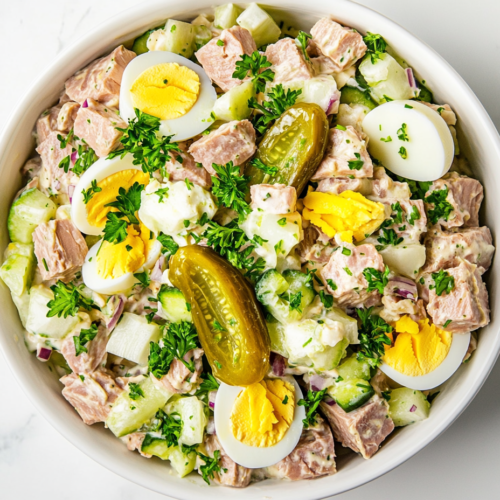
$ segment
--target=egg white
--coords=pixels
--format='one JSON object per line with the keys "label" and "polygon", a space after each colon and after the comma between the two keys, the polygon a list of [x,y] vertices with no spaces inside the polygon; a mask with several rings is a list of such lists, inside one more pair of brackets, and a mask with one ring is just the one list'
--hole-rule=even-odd
{"label": "egg white", "polygon": [[183,116],[175,119],[167,120],[161,120],[160,133],[165,136],[173,135],[172,142],[183,141],[199,134],[209,127],[213,121],[210,116],[217,98],[216,92],[210,79],[201,66],[177,54],[164,51],[150,51],[135,58],[127,65],[122,78],[120,96],[120,115],[126,121],[135,118],[134,107],[130,90],[135,81],[144,71],[153,66],[164,63],[177,63],[194,71],[198,74],[200,81],[200,92],[197,100],[193,107]]}
{"label": "egg white", "polygon": [[284,379],[295,386],[295,407],[294,418],[288,430],[282,440],[272,447],[254,447],[246,445],[236,439],[232,433],[230,418],[235,401],[240,392],[246,388],[221,383],[216,397],[214,415],[217,436],[223,448],[230,458],[238,464],[248,468],[257,468],[270,466],[275,464],[290,454],[296,446],[300,439],[303,427],[302,421],[305,417],[305,410],[303,406],[298,406],[297,402],[303,397],[302,392],[297,382],[291,376]]}
{"label": "egg white", "polygon": [[453,334],[452,343],[449,351],[446,357],[441,364],[428,374],[420,376],[411,376],[405,375],[391,367],[384,362],[380,365],[380,369],[391,379],[400,384],[411,389],[418,390],[430,390],[442,384],[454,374],[460,366],[467,352],[469,346],[471,333],[465,334]]}
{"label": "egg white", "polygon": [[91,225],[87,219],[87,211],[82,192],[90,187],[93,180],[99,183],[104,179],[118,172],[125,170],[137,170],[141,171],[141,167],[133,164],[133,156],[128,154],[124,158],[116,157],[112,159],[102,158],[93,164],[81,177],[75,189],[71,205],[71,217],[76,226],[82,233],[90,235],[101,235],[104,229]]}

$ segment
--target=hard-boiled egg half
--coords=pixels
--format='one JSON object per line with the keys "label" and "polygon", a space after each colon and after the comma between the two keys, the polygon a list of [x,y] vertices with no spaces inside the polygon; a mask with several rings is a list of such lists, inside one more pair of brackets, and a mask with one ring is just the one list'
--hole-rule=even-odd
{"label": "hard-boiled egg half", "polygon": [[453,334],[438,328],[426,319],[416,322],[408,316],[404,316],[394,324],[397,335],[394,345],[386,350],[380,369],[390,378],[400,384],[411,389],[420,390],[428,390],[439,386],[452,376],[460,366],[467,352],[470,340],[470,333],[464,334]]}
{"label": "hard-boiled egg half", "polygon": [[210,79],[201,66],[179,55],[164,51],[151,51],[134,58],[127,66],[122,77],[120,96],[120,115],[125,120],[130,120],[136,117],[134,108],[161,119],[160,133],[165,136],[173,135],[172,142],[183,141],[201,133],[213,123],[211,115],[217,96]]}
{"label": "hard-boiled egg half", "polygon": [[408,100],[399,100],[385,103],[377,107],[367,114],[362,123],[363,129],[369,138],[368,148],[371,155],[382,163],[388,170],[406,178],[419,181],[433,181],[443,176],[450,169],[454,156],[454,144],[452,135],[448,126],[442,117],[432,109],[418,101]]}
{"label": "hard-boiled egg half", "polygon": [[305,413],[304,407],[296,404],[302,397],[301,390],[295,379],[287,378],[267,379],[244,388],[222,383],[217,393],[214,414],[217,436],[222,446],[231,459],[240,465],[250,468],[268,467],[275,464],[290,454],[298,443],[302,432]]}
{"label": "hard-boiled egg half", "polygon": [[[139,221],[139,224],[128,224],[127,229],[127,237],[123,242],[115,244],[100,240],[89,251],[82,269],[82,278],[87,287],[101,294],[112,294],[126,291],[139,281],[133,274],[152,267],[160,256],[161,246],[151,231]],[[132,156],[128,155],[123,158],[118,157],[111,159],[101,158],[84,173],[77,184],[72,201],[71,214],[73,222],[82,233],[97,236],[102,234],[108,213],[117,209],[105,205],[115,201],[121,187],[127,192],[133,184],[148,185],[150,178],[138,167],[132,164]]]}

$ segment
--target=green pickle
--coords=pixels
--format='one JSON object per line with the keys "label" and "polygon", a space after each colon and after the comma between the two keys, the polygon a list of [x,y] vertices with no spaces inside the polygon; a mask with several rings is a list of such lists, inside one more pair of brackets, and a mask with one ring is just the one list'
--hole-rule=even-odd
{"label": "green pickle", "polygon": [[191,313],[203,348],[215,377],[230,385],[245,386],[261,381],[269,369],[270,341],[264,317],[257,300],[253,289],[240,272],[210,248],[194,245],[179,248],[170,261],[169,278],[174,286],[180,289],[191,306]]}
{"label": "green pickle", "polygon": [[295,187],[298,196],[305,187],[319,165],[324,155],[328,136],[328,121],[325,113],[318,104],[300,103],[289,108],[268,130],[260,143],[256,157],[268,166],[278,167],[278,173],[273,177],[248,163],[245,172],[250,178],[250,185],[259,184],[275,184],[280,183]]}

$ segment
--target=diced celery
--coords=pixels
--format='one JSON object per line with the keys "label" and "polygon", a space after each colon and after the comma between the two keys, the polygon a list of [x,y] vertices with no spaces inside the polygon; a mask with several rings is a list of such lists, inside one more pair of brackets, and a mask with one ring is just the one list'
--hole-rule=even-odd
{"label": "diced celery", "polygon": [[390,415],[393,420],[396,427],[405,426],[428,418],[430,411],[430,405],[423,393],[420,391],[402,387],[391,391],[389,401]]}
{"label": "diced celery", "polygon": [[159,326],[153,323],[149,324],[144,316],[140,316],[132,313],[125,312],[113,332],[106,348],[107,352],[134,362],[140,365],[147,365],[150,348],[150,342],[157,342],[161,336],[161,332]]}
{"label": "diced celery", "polygon": [[217,99],[213,109],[214,114],[216,115],[217,119],[226,121],[243,120],[249,117],[252,111],[248,104],[249,99],[255,96],[255,89],[252,82],[248,81],[234,87]]}
{"label": "diced celery", "polygon": [[238,23],[236,21],[238,17],[243,11],[243,9],[231,3],[218,6],[215,9],[214,27],[221,29],[227,29],[233,27]]}
{"label": "diced celery", "polygon": [[203,442],[203,435],[207,422],[207,418],[205,413],[204,404],[195,396],[189,397],[182,397],[172,401],[166,407],[166,413],[178,412],[183,422],[182,431],[179,440],[179,444],[184,444],[189,446]]}
{"label": "diced celery", "polygon": [[257,4],[252,2],[241,14],[237,19],[237,24],[248,30],[254,39],[258,48],[265,45],[277,42],[281,34],[281,30],[270,15]]}
{"label": "diced celery", "polygon": [[138,429],[152,418],[160,408],[164,407],[167,402],[174,393],[168,393],[165,389],[159,390],[153,383],[150,378],[146,378],[139,383],[144,396],[134,400],[130,398],[127,389],[117,398],[112,407],[106,423],[115,436],[120,437],[130,433]]}

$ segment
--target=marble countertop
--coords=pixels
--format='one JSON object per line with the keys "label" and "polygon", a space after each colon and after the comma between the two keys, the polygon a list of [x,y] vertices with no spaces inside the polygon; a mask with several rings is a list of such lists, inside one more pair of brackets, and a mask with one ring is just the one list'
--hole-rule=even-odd
{"label": "marble countertop", "polygon": [[[68,442],[37,413],[0,357],[0,378],[3,382],[0,404],[0,498],[7,500],[23,500],[29,498],[67,500],[160,500],[165,497],[142,488],[108,471],[87,457]],[[483,500],[496,499],[500,488],[499,460],[500,438],[500,363],[499,361],[478,396],[454,424],[441,437],[396,470],[373,482],[341,496],[345,500],[403,498],[407,500],[447,498],[458,500],[476,498]],[[398,22],[422,39],[448,60],[465,79],[481,100],[499,129],[500,125],[500,100],[497,95],[500,84],[500,34],[497,23],[500,18],[500,2],[496,0],[423,0],[412,2],[397,0],[363,0],[358,2],[379,11]],[[64,0],[0,0],[1,11],[0,22],[0,132],[5,124],[8,116],[38,73],[68,44],[84,34],[89,29],[117,12],[142,2],[135,0],[82,0],[75,2]]]}

